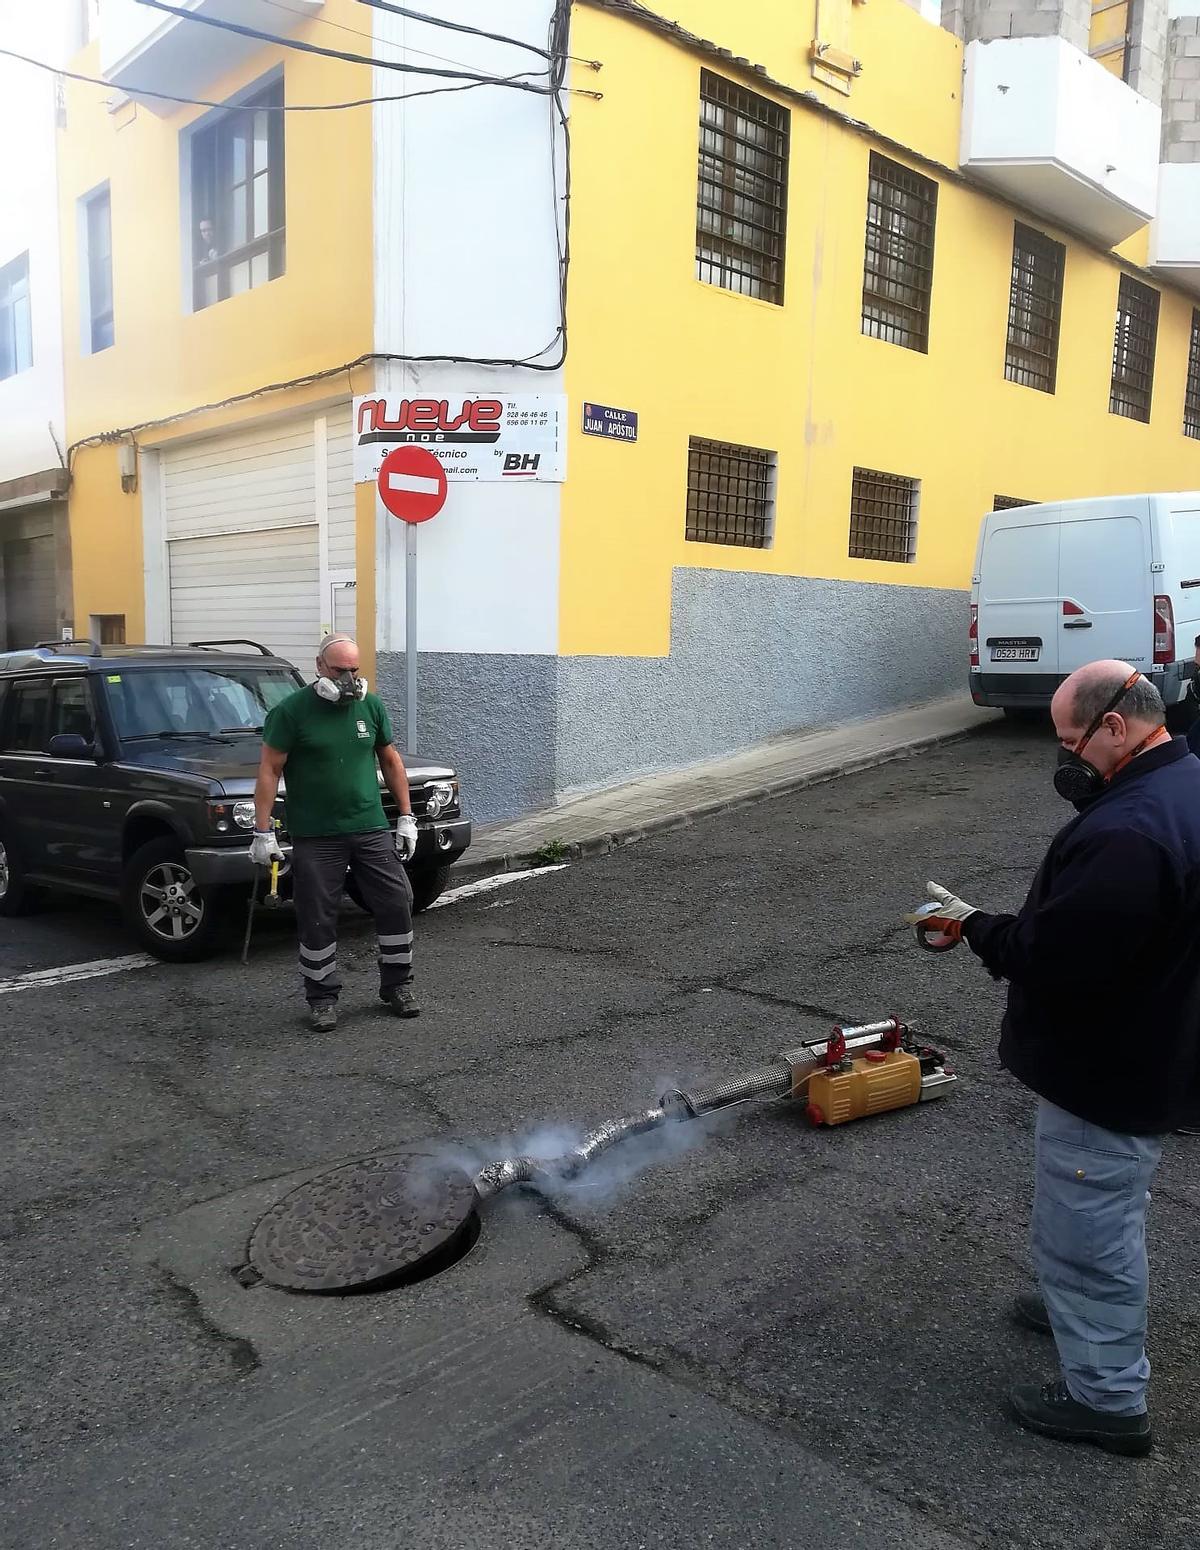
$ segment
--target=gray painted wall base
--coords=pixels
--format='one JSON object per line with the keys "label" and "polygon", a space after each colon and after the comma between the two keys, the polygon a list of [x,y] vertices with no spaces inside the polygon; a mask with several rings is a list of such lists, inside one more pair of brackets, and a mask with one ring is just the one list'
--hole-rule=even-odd
{"label": "gray painted wall base", "polygon": [[[478,654],[421,655],[418,739],[422,754],[449,759],[460,770],[475,819],[488,823],[528,812],[563,796],[733,751],[773,736],[877,714],[951,693],[961,685],[965,671],[968,598],[965,592],[876,584],[679,569],[673,579],[671,652],[666,658],[513,656]],[[379,691],[403,727],[404,654],[379,655]]]}

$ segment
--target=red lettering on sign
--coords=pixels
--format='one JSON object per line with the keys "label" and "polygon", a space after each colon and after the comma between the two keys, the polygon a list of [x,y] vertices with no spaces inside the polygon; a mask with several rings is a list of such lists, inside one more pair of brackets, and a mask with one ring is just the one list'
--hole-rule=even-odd
{"label": "red lettering on sign", "polygon": [[373,433],[378,434],[434,431],[451,432],[459,429],[465,424],[475,433],[498,434],[501,430],[504,408],[502,401],[485,399],[463,399],[459,410],[452,414],[448,400],[418,399],[397,401],[395,418],[389,418],[387,401],[383,399],[363,399],[358,412],[358,434]]}

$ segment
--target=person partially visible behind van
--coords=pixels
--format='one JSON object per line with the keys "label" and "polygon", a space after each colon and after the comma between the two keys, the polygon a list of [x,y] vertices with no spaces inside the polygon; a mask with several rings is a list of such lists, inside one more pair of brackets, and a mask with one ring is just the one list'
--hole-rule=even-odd
{"label": "person partially visible behind van", "polygon": [[1196,673],[1188,682],[1184,701],[1188,721],[1187,740],[1192,753],[1200,756],[1200,635],[1195,639],[1195,655]]}

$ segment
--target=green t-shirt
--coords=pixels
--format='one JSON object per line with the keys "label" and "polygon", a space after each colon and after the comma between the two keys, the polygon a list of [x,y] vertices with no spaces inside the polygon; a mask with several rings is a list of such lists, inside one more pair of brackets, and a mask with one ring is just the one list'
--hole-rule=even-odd
{"label": "green t-shirt", "polygon": [[334,703],[321,699],[310,685],[288,696],[269,711],[263,729],[263,743],[288,755],[285,773],[287,828],[292,837],[315,837],[376,831],[388,828],[377,773],[376,751],[393,742],[392,728],[384,705],[370,692],[363,699]]}

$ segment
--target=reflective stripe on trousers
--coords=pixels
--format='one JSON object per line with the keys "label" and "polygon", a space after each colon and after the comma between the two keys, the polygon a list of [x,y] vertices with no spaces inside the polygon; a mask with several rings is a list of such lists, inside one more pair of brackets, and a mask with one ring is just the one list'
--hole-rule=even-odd
{"label": "reflective stripe on trousers", "polygon": [[1032,1229],[1034,1259],[1066,1383],[1074,1399],[1095,1409],[1124,1415],[1144,1413],[1150,1366],[1145,1350],[1148,1292],[1145,1227],[1150,1185],[1162,1154],[1161,1138],[1110,1132],[1040,1099],[1036,1127],[1036,1181]]}

